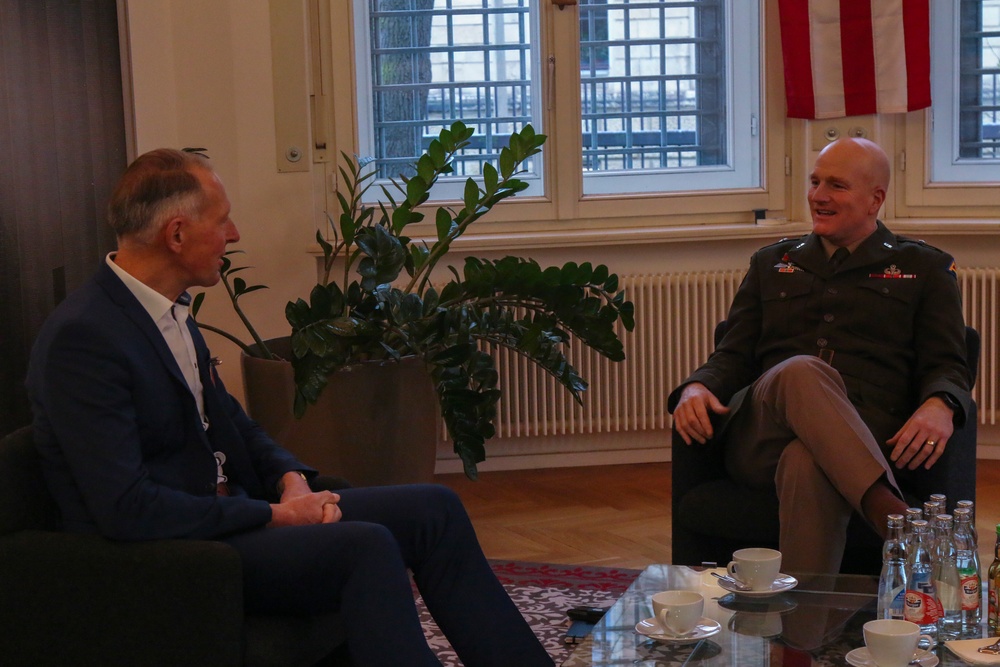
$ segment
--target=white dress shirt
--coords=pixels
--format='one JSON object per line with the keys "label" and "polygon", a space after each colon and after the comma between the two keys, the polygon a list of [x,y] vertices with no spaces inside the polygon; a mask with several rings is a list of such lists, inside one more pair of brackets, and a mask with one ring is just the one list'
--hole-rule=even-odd
{"label": "white dress shirt", "polygon": [[185,291],[177,302],[173,302],[132,276],[113,261],[116,253],[109,253],[106,259],[107,264],[116,274],[149,314],[163,336],[196,402],[203,426],[207,431],[209,423],[205,415],[203,395],[203,386],[200,379],[197,356],[187,324],[190,298]]}

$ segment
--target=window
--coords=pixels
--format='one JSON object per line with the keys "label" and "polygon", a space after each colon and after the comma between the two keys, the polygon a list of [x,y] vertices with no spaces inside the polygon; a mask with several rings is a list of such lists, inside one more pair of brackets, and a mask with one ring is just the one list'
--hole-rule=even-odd
{"label": "window", "polygon": [[[355,22],[357,121],[360,154],[374,156],[380,178],[394,177],[452,120],[459,119],[477,130],[470,147],[456,160],[456,181],[475,174],[482,159],[495,159],[511,132],[530,122],[539,133],[551,134],[556,125],[580,128],[572,162],[542,153],[528,164],[529,195],[554,196],[544,190],[544,169],[577,170],[583,184],[581,196],[757,188],[761,187],[759,3],[740,0],[580,0],[576,48],[579,61],[573,68],[556,67],[552,51],[566,53],[566,43],[552,43],[540,28],[547,10],[552,21],[565,17],[540,0],[353,0]],[[572,76],[579,88],[579,100],[554,92],[553,77]],[[455,198],[462,184],[439,183],[435,198]]]}
{"label": "window", "polygon": [[931,140],[931,165],[930,182],[935,183],[980,183],[1000,181],[1000,0],[939,0],[933,4],[932,37],[932,76],[933,124]]}
{"label": "window", "polygon": [[[471,145],[455,160],[455,174],[462,182],[470,175],[476,175],[482,160],[495,160],[513,131],[531,123],[541,132],[532,103],[538,97],[537,58],[530,45],[538,40],[529,0],[363,0],[356,33],[364,36],[362,48],[366,68],[358,67],[358,99],[371,101],[358,107],[373,112],[358,116],[363,153],[374,157],[380,179],[394,177],[424,150],[441,129],[457,119],[476,129]],[[526,179],[534,185],[527,193],[541,195],[540,160],[537,156],[526,165],[531,173]],[[458,196],[460,184],[449,187],[434,193],[443,198]]]}
{"label": "window", "polygon": [[748,29],[732,35],[731,25],[756,26],[755,2],[728,3],[718,0],[695,2],[650,2],[614,0],[582,0],[580,7],[580,34],[584,194],[724,189],[759,185],[758,107],[755,58],[745,56],[757,52],[756,30]]}

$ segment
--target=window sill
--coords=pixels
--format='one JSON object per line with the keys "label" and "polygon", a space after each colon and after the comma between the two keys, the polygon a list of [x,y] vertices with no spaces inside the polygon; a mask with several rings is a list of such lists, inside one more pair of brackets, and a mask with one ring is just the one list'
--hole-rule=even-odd
{"label": "window sill", "polygon": [[932,218],[900,218],[885,222],[893,232],[905,235],[916,234],[930,236],[961,236],[994,235],[1000,233],[1000,219],[994,218],[971,219],[967,218],[956,219]]}
{"label": "window sill", "polygon": [[[516,231],[500,233],[485,233],[469,234],[458,239],[452,243],[453,250],[468,251],[507,249],[533,249],[604,246],[643,245],[651,243],[704,241],[797,236],[809,232],[809,224],[798,222],[773,221],[773,224],[736,224],[645,227],[606,229],[578,229],[570,231],[547,230],[543,231]],[[414,240],[427,242],[429,246],[435,241],[434,237],[413,236]]]}
{"label": "window sill", "polygon": [[[467,234],[452,243],[453,251],[465,252],[607,246],[647,245],[653,243],[720,241],[751,239],[769,239],[800,236],[810,231],[810,223],[801,221],[772,220],[759,224],[725,224],[641,227],[606,229],[542,230],[537,231],[523,230]],[[909,236],[922,237],[997,235],[1000,231],[1000,219],[925,219],[901,218],[885,222],[893,232]],[[431,245],[437,240],[434,236],[414,234],[411,239]],[[312,254],[321,256],[322,252],[318,245],[309,249]]]}

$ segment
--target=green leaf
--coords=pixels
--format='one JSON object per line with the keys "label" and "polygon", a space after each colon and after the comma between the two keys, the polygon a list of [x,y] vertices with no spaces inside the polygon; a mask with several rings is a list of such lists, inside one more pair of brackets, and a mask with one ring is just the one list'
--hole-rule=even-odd
{"label": "green leaf", "polygon": [[380,341],[379,344],[380,346],[386,353],[390,358],[398,362],[403,358],[399,351],[389,345],[385,343]]}
{"label": "green leaf", "polygon": [[515,169],[516,165],[515,157],[508,147],[501,148],[499,159],[500,175],[505,179],[510,178]]}
{"label": "green leaf", "polygon": [[393,230],[397,233],[401,232],[405,227],[407,225],[414,221],[412,212],[409,206],[405,205],[401,205],[393,211],[391,217]]}
{"label": "green leaf", "polygon": [[498,187],[499,179],[499,175],[495,167],[490,163],[485,163],[483,166],[484,188],[487,194],[495,193]]}
{"label": "green leaf", "polygon": [[354,241],[358,227],[359,227],[349,213],[345,213],[340,216],[340,226],[341,236],[346,244],[352,244]]}
{"label": "green leaf", "polygon": [[417,160],[416,169],[418,175],[425,183],[430,184],[436,172],[434,160],[426,153]]}
{"label": "green leaf", "polygon": [[524,149],[522,144],[520,135],[513,132],[510,138],[509,145],[514,157],[517,161],[521,161],[524,157]]}
{"label": "green leaf", "polygon": [[[316,242],[322,249],[325,258],[329,258],[333,252],[333,246],[324,237],[321,231],[317,229],[315,235]],[[332,227],[332,221],[327,213],[327,218]]]}
{"label": "green leaf", "polygon": [[467,141],[474,133],[474,128],[468,128],[461,120],[455,120],[451,126],[450,131],[455,138],[456,142],[460,143]]}
{"label": "green leaf", "polygon": [[433,287],[429,287],[424,295],[423,302],[423,316],[429,316],[437,308],[439,301],[439,296],[437,291]]}
{"label": "green leaf", "polygon": [[414,270],[420,270],[425,264],[429,255],[429,251],[424,245],[410,245],[409,249]]}
{"label": "green leaf", "polygon": [[435,169],[440,169],[445,166],[447,158],[444,148],[439,140],[432,140],[429,146],[427,155],[431,158]]}
{"label": "green leaf", "polygon": [[332,298],[331,292],[327,290],[325,286],[316,284],[310,293],[310,300],[309,305],[311,312],[321,318],[326,316],[331,312]]}
{"label": "green leaf", "polygon": [[418,294],[410,293],[403,296],[399,310],[399,322],[403,324],[419,319],[423,316],[423,302]]}
{"label": "green leaf", "polygon": [[418,206],[426,197],[428,186],[426,181],[418,175],[408,180],[406,184],[406,191],[407,197],[406,201],[409,203],[411,208]]}
{"label": "green leaf", "polygon": [[478,207],[480,192],[479,187],[472,178],[468,178],[465,184],[463,200],[467,211],[470,213],[475,213]]}
{"label": "green leaf", "polygon": [[363,278],[361,288],[367,290],[372,290],[379,285],[390,283],[398,277],[405,263],[408,254],[399,240],[383,227],[376,226],[367,229],[356,240],[358,247],[368,257],[358,263],[358,272]]}
{"label": "green leaf", "polygon": [[631,302],[624,302],[619,309],[619,312],[623,325],[627,331],[633,331],[635,327],[634,310],[634,304]]}
{"label": "green leaf", "polygon": [[462,363],[467,359],[474,350],[474,346],[463,344],[449,347],[432,356],[429,361],[435,365],[446,366],[454,366]]}
{"label": "green leaf", "polygon": [[[441,302],[448,303],[459,299],[463,292],[461,284],[455,281],[451,281],[445,285],[441,292]],[[451,266],[450,269],[454,270]]]}
{"label": "green leaf", "polygon": [[196,318],[198,312],[205,298],[205,292],[198,292],[194,297],[192,301],[190,309],[190,313],[192,318]]}
{"label": "green leaf", "polygon": [[343,316],[329,320],[325,320],[318,324],[326,330],[319,330],[323,334],[331,334],[337,336],[357,336],[370,332],[371,328],[369,324],[363,320],[349,316]]}
{"label": "green leaf", "polygon": [[449,212],[443,207],[438,207],[435,220],[438,241],[445,241],[449,238],[452,231],[456,226]]}
{"label": "green leaf", "polygon": [[447,153],[452,153],[455,149],[455,139],[451,131],[443,128],[439,134],[438,140],[442,146],[443,150]]}

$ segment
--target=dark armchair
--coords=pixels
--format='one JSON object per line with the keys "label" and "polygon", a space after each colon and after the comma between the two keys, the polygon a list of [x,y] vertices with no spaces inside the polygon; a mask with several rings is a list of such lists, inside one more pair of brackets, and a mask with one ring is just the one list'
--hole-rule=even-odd
{"label": "dark armchair", "polygon": [[[716,443],[688,446],[674,433],[672,444],[672,563],[694,565],[704,562],[727,563],[736,549],[751,546],[778,547],[778,501],[775,493],[747,487],[728,477],[722,465],[721,447]],[[963,428],[955,431],[944,454],[932,468],[909,482],[902,490],[911,503],[921,503],[932,493],[946,493],[951,507],[959,499],[975,499],[976,471],[976,407],[974,403]],[[849,525],[847,545],[841,567],[843,573],[877,574],[881,567],[881,540],[860,516],[854,515]],[[974,329],[966,327],[968,364],[973,385],[976,378],[981,338]],[[724,329],[724,321],[716,330],[716,344],[720,340]]]}
{"label": "dark armchair", "polygon": [[[5,665],[229,665],[278,666],[349,665],[338,615],[298,618],[243,615],[241,564],[237,552],[224,543],[192,540],[169,540],[141,543],[115,543],[96,536],[56,532],[57,509],[44,484],[29,426],[0,440],[0,628],[0,655]],[[343,480],[320,478],[322,488],[344,488]]]}

